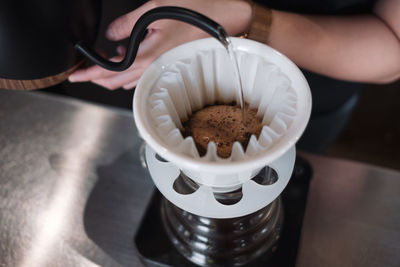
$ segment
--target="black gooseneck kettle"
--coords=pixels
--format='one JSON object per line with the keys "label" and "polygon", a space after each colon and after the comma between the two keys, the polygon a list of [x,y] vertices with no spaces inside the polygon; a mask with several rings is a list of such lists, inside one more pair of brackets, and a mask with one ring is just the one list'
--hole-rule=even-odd
{"label": "black gooseneck kettle", "polygon": [[148,25],[158,19],[170,19],[179,20],[197,26],[226,45],[228,41],[226,32],[220,25],[207,17],[194,11],[185,8],[168,6],[155,8],[142,15],[134,26],[130,36],[125,57],[121,62],[112,62],[100,56],[88,47],[93,46],[99,26],[101,9],[101,1],[93,0],[80,0],[58,1],[49,0],[33,1],[28,0],[22,1],[16,1],[0,0],[0,88],[20,90],[28,90],[46,87],[62,82],[82,63],[82,54],[95,63],[107,69],[115,71],[122,71],[126,69],[133,63],[140,43],[144,37]]}

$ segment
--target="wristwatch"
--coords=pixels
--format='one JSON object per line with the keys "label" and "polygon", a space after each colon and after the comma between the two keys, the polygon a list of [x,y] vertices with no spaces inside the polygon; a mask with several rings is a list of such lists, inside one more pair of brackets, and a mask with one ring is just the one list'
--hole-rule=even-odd
{"label": "wristwatch", "polygon": [[247,32],[241,34],[239,37],[254,40],[263,43],[268,44],[268,39],[271,27],[272,21],[272,13],[270,8],[263,6],[252,1],[248,0],[248,1],[252,7],[252,16],[250,24]]}

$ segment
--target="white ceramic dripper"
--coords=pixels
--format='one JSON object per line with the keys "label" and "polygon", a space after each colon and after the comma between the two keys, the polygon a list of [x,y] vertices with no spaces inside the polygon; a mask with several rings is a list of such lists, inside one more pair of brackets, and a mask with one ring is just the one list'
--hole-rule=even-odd
{"label": "white ceramic dripper", "polygon": [[[253,136],[245,153],[238,144],[234,145],[232,155],[229,159],[220,159],[215,152],[215,144],[209,144],[208,151],[205,157],[200,157],[191,138],[183,139],[179,130],[181,121],[187,119],[191,112],[215,101],[227,102],[237,99],[232,66],[222,45],[213,39],[204,39],[185,44],[171,50],[160,57],[145,71],[137,86],[133,104],[135,121],[140,134],[147,143],[146,158],[150,173],[156,186],[167,199],[180,208],[197,215],[214,218],[230,218],[250,214],[266,206],[281,194],[288,182],[294,165],[295,155],[294,145],[304,130],[309,118],[311,109],[311,97],[308,85],[300,70],[287,58],[268,46],[249,40],[233,38],[235,56],[238,60],[244,88],[245,102],[258,109],[258,113],[263,116],[264,128],[258,140]],[[193,194],[184,195],[174,191],[173,184],[181,171],[200,186]],[[267,165],[275,170],[279,177],[273,185],[260,185],[251,180],[261,169]],[[238,203],[231,205],[223,205],[214,198],[214,192],[229,192],[241,187],[243,196]],[[155,155],[160,155],[165,161]]]}

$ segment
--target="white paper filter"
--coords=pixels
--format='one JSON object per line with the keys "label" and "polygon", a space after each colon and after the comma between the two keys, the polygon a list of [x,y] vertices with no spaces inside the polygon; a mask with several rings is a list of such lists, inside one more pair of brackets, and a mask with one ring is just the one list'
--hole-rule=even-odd
{"label": "white paper filter", "polygon": [[216,152],[216,146],[214,142],[209,143],[207,152],[204,157],[200,157],[192,137],[183,138],[180,129],[182,129],[182,122],[187,120],[192,113],[207,105],[211,105],[218,101],[228,103],[234,101],[238,103],[239,95],[237,83],[234,74],[233,66],[226,51],[223,48],[197,52],[194,56],[182,59],[166,66],[152,88],[148,99],[153,125],[158,135],[168,149],[203,161],[239,161],[263,153],[272,147],[285,133],[293,121],[296,115],[297,93],[292,89],[290,81],[277,66],[266,61],[262,57],[236,50],[235,55],[238,61],[244,92],[245,102],[249,104],[251,108],[257,108],[259,116],[263,118],[262,122],[264,126],[258,140],[253,134],[245,152],[239,142],[234,143],[231,156],[226,159],[220,158]]}

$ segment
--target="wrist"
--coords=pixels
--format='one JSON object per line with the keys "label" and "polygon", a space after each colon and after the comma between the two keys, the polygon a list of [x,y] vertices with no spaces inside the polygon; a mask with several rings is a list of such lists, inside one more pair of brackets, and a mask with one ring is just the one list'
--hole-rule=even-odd
{"label": "wrist", "polygon": [[241,25],[238,25],[235,36],[240,36],[247,35],[249,31],[251,23],[252,23],[254,15],[253,4],[251,1],[247,0],[235,0],[235,2],[237,6],[236,10],[239,10],[233,14],[235,14],[235,16],[234,20],[235,20]]}
{"label": "wrist", "polygon": [[214,12],[208,15],[218,23],[224,27],[227,32],[230,36],[239,36],[245,32],[247,32],[248,26],[250,24],[252,16],[252,6],[248,1],[244,0],[211,0],[212,2]]}

